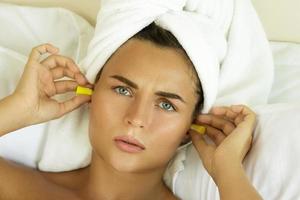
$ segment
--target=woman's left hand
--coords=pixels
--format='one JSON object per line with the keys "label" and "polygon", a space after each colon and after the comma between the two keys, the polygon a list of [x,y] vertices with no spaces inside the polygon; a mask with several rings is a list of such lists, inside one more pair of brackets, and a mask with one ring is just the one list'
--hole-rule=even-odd
{"label": "woman's left hand", "polygon": [[244,158],[251,146],[252,138],[252,133],[254,129],[256,121],[256,115],[250,108],[240,105],[227,107],[216,107],[211,110],[209,114],[199,115],[196,121],[196,124],[206,127],[206,135],[212,140],[214,144],[209,143],[198,133],[193,130],[190,130],[193,144],[197,150],[205,168],[215,181],[217,181],[219,175],[225,167],[232,168],[241,165]]}

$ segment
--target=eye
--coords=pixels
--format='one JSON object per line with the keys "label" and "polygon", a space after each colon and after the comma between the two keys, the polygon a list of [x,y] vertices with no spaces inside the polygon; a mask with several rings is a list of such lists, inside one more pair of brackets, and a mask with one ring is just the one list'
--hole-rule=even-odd
{"label": "eye", "polygon": [[117,92],[119,94],[126,96],[131,96],[130,90],[127,88],[122,86],[118,86],[112,89],[116,90],[114,91]]}
{"label": "eye", "polygon": [[175,109],[173,105],[171,103],[167,102],[163,102],[159,103],[159,106],[163,109],[167,111],[175,111]]}

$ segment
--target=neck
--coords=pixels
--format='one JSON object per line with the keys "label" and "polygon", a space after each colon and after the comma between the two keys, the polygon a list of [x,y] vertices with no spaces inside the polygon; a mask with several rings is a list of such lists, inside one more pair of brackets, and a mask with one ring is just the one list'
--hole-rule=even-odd
{"label": "neck", "polygon": [[164,169],[159,169],[155,171],[147,172],[142,173],[142,172],[137,173],[121,172],[115,169],[101,158],[93,153],[91,165],[89,168],[89,176],[88,181],[85,185],[83,189],[83,194],[88,195],[88,199],[108,199],[112,200],[117,199],[156,199],[164,199],[171,194],[165,185],[162,179]]}

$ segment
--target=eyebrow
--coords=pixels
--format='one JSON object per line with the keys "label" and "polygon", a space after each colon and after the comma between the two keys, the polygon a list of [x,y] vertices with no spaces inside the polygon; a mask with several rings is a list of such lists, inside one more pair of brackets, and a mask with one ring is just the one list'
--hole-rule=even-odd
{"label": "eyebrow", "polygon": [[183,102],[184,103],[186,103],[181,96],[178,95],[174,93],[172,93],[161,91],[159,91],[155,93],[157,96],[160,96],[173,99],[177,99]]}
{"label": "eyebrow", "polygon": [[[183,102],[184,103],[186,103],[182,97],[174,93],[167,92],[161,91],[157,91],[155,94],[155,95],[160,96],[167,98],[173,99],[177,99]],[[110,77],[118,80],[128,85],[129,86],[134,88],[135,89],[139,89],[138,85],[132,81],[122,76],[118,75],[114,75],[110,76]]]}
{"label": "eyebrow", "polygon": [[131,87],[135,88],[133,89],[138,89],[138,85],[130,80],[122,76],[118,75],[112,75],[114,76],[110,76],[110,77],[118,80],[130,86]]}

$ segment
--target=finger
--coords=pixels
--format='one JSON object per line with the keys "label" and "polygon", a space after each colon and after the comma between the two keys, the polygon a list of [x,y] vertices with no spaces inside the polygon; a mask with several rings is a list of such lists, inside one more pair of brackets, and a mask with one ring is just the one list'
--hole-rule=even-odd
{"label": "finger", "polygon": [[254,126],[256,121],[256,116],[255,112],[251,110],[251,109],[246,106],[242,105],[233,105],[235,106],[231,106],[231,109],[235,112],[239,114],[237,121],[238,124],[243,123],[241,122],[246,121],[249,126],[251,124],[253,126]]}
{"label": "finger", "polygon": [[60,55],[51,55],[42,61],[41,63],[51,69],[58,66],[70,68],[69,69],[76,73],[80,72],[79,68],[76,65],[74,61],[70,58]]}
{"label": "finger", "polygon": [[233,112],[238,113],[245,115],[251,114],[255,114],[254,111],[253,111],[248,107],[244,105],[233,105],[230,107]]}
{"label": "finger", "polygon": [[197,118],[197,122],[206,124],[223,131],[225,135],[228,135],[236,128],[234,124],[230,121],[217,116],[212,115],[208,114],[204,115],[199,115]]}
{"label": "finger", "polygon": [[[42,60],[42,64],[46,66],[50,69],[51,69],[59,67],[69,69],[65,71],[70,71],[75,75],[72,77],[82,85],[84,85],[88,83],[88,81],[85,77],[80,71],[79,68],[72,59],[64,56],[58,55],[51,55],[43,61]],[[61,75],[64,73],[61,73],[57,75]]]}
{"label": "finger", "polygon": [[59,49],[50,44],[44,44],[40,45],[32,49],[32,50],[29,57],[29,61],[35,61],[39,62],[39,60],[41,56],[42,55],[46,53],[49,53],[54,54],[58,52],[59,50]]}
{"label": "finger", "polygon": [[91,96],[83,95],[78,95],[80,96],[76,96],[69,100],[65,102],[61,103],[59,103],[60,108],[60,112],[58,117],[63,116],[65,114],[70,112],[74,110],[80,106],[90,101],[91,100]]}
{"label": "finger", "polygon": [[243,123],[245,116],[241,114],[238,114],[238,115],[234,121],[234,123],[237,127],[242,121]]}
{"label": "finger", "polygon": [[201,125],[204,126],[206,128],[206,132],[204,133],[217,145],[215,146],[219,146],[221,143],[226,137],[223,133],[223,132],[217,129],[210,126],[205,125]]}
{"label": "finger", "polygon": [[212,157],[213,152],[215,151],[216,147],[213,146],[208,144],[207,143],[202,135],[200,135],[197,133],[193,131],[190,133],[191,135],[192,142],[198,153],[201,159],[205,166],[209,166],[209,162]]}
{"label": "finger", "polygon": [[58,55],[52,55],[48,57],[43,61],[42,60],[42,64],[46,66],[50,69],[52,69],[58,67],[63,67],[68,69],[74,73],[77,74],[81,74],[81,75],[80,79],[84,80],[87,84],[87,80],[80,71],[79,68],[72,59],[64,56]]}
{"label": "finger", "polygon": [[[209,146],[204,139],[202,135],[199,134],[194,131],[190,131],[191,138],[192,142],[196,148],[199,153],[202,154],[205,148],[207,148]],[[201,154],[200,156],[202,157]]]}
{"label": "finger", "polygon": [[85,85],[87,87],[94,87],[90,84],[89,83],[86,77],[80,72],[81,73],[76,73],[75,76],[75,80],[81,85]]}
{"label": "finger", "polygon": [[61,94],[63,93],[75,91],[77,86],[78,86],[78,83],[74,81],[68,80],[64,80],[66,81],[57,81],[54,83],[56,91],[56,94]]}
{"label": "finger", "polygon": [[92,86],[89,84],[87,84],[88,83],[85,77],[82,73],[76,73],[67,68],[63,67],[55,67],[55,68],[51,70],[52,75],[54,80],[59,79],[65,77],[71,78],[76,80],[80,85],[86,85],[90,87]]}
{"label": "finger", "polygon": [[230,107],[222,106],[218,107],[213,107],[210,111],[210,113],[218,116],[222,116],[225,119],[227,119],[233,122],[234,122],[234,121],[238,114],[232,111]]}
{"label": "finger", "polygon": [[67,68],[63,67],[55,67],[55,68],[51,70],[52,75],[54,80],[59,79],[64,77],[68,77],[74,79],[75,79],[75,73]]}

